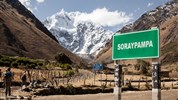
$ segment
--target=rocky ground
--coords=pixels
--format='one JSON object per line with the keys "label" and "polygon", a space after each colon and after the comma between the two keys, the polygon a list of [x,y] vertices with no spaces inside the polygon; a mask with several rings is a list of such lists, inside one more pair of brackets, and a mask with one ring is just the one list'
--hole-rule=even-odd
{"label": "rocky ground", "polygon": [[[52,100],[50,99],[55,100],[113,100],[114,98],[114,94],[112,93],[105,93],[93,94],[77,95],[56,95],[40,96],[35,96],[27,92],[22,92],[20,91],[20,87],[12,87],[12,96],[8,98],[16,99],[25,98],[25,99],[30,98],[34,100]],[[124,91],[122,94],[122,100],[151,100],[152,96],[152,91],[150,90],[148,91]],[[178,89],[170,89],[168,90],[162,90],[161,93],[162,96],[161,97],[162,99],[160,100],[178,100]],[[5,98],[5,96],[3,88],[0,88],[0,100],[4,100]],[[23,98],[22,96],[23,94]]]}
{"label": "rocky ground", "polygon": [[[111,93],[106,93],[104,94],[95,94],[79,95],[62,95],[46,96],[42,96],[41,98],[41,96],[33,98],[35,100],[114,100],[114,95]],[[141,91],[137,92],[126,92],[122,93],[122,100],[151,100],[152,98],[152,92],[150,91]],[[161,91],[162,95],[161,97],[162,99],[160,100],[178,100],[178,90],[174,90],[175,89],[171,90],[163,90]]]}
{"label": "rocky ground", "polygon": [[[13,86],[11,87],[12,93],[11,91],[11,96],[6,97],[9,99],[24,99],[31,98],[32,97],[31,93],[26,92],[22,91],[20,91],[21,89],[21,87],[17,86]],[[4,88],[0,88],[0,100],[4,100],[5,98],[5,93]]]}

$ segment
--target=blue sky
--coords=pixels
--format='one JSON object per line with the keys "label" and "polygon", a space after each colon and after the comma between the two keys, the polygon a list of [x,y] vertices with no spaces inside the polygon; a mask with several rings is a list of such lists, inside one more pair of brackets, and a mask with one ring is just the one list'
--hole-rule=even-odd
{"label": "blue sky", "polygon": [[[106,18],[98,21],[99,20],[94,20],[99,22],[101,22],[107,19],[108,20],[112,20],[110,24],[104,23],[104,25],[109,25],[113,27],[118,26],[118,27],[124,24],[127,24],[135,20],[145,12],[153,9],[171,0],[18,0],[23,4],[35,14],[37,18],[38,18],[42,21],[43,21],[48,17],[62,10],[63,9],[68,12],[73,12],[77,11],[84,12],[91,15],[89,16],[91,17],[88,18],[92,18],[91,16],[95,16],[95,15],[93,14],[97,14],[96,16],[101,15],[101,16],[105,17],[105,15],[110,15],[112,16],[110,17],[107,16]],[[117,21],[123,18],[128,18],[127,20],[123,20],[119,21]],[[104,13],[99,14],[101,13],[100,12],[100,11]],[[112,17],[113,14],[114,17]],[[113,22],[116,21],[115,23]]]}

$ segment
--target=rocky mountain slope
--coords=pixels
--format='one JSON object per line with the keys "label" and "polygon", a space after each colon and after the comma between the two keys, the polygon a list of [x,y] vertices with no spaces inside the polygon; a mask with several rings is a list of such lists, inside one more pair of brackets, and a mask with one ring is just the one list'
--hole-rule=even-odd
{"label": "rocky mountain slope", "polygon": [[98,25],[95,24],[90,21],[78,21],[78,16],[79,16],[83,13],[77,12],[69,12],[71,13],[66,12],[63,10],[61,10],[61,11],[49,17],[43,22],[44,24],[51,32],[56,38],[62,46],[66,48],[72,52],[81,56],[82,57],[89,59],[87,58],[92,58],[92,56],[96,56],[97,54],[108,41],[110,40],[113,33],[114,32],[108,31],[110,30],[105,30],[102,26]]}
{"label": "rocky mountain slope", "polygon": [[0,0],[0,54],[2,55],[15,56],[23,56],[38,59],[50,59],[48,60],[54,59],[54,57],[58,52],[62,52],[69,56],[73,61],[77,63],[81,63],[82,60],[77,56],[73,54],[66,49],[59,45],[56,39],[32,13],[28,10],[17,0]]}
{"label": "rocky mountain slope", "polygon": [[[160,6],[155,9],[144,14],[137,20],[134,23],[124,26],[121,30],[117,31],[122,33],[136,31],[151,29],[153,27],[158,27],[160,30],[161,55],[160,59],[163,64],[173,63],[174,62],[178,62],[178,52],[177,54],[178,48],[178,1],[176,0],[174,0],[169,2],[164,5]],[[106,47],[99,53],[96,59],[99,61],[105,61],[110,62],[112,61],[111,57],[112,51],[111,45],[112,47],[112,41],[108,42]]]}

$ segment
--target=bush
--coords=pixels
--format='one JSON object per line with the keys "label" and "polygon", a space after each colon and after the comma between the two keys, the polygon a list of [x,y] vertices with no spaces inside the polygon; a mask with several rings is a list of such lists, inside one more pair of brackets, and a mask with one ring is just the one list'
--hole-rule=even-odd
{"label": "bush", "polygon": [[66,90],[67,90],[69,94],[76,94],[76,89],[73,85],[69,84],[68,86],[67,84]]}
{"label": "bush", "polygon": [[70,64],[62,64],[59,66],[63,69],[68,70],[72,69]]}
{"label": "bush", "polygon": [[11,63],[11,67],[13,67],[17,68],[18,67],[18,63],[16,61]]}
{"label": "bush", "polygon": [[1,59],[0,62],[0,66],[4,66],[4,63]]}
{"label": "bush", "polygon": [[28,68],[33,69],[35,69],[36,65],[34,64],[30,64],[28,67]]}
{"label": "bush", "polygon": [[132,90],[130,89],[133,89],[133,87],[131,83],[131,81],[129,81],[128,88],[128,89]]}
{"label": "bush", "polygon": [[[148,71],[149,71],[149,67],[151,64],[150,63],[143,60],[137,60],[137,63],[136,66],[135,66],[136,68],[139,66],[139,69],[141,74],[146,75],[148,74]],[[137,67],[136,66],[137,66]]]}
{"label": "bush", "polygon": [[102,91],[103,91],[107,88],[106,85],[107,84],[103,84],[100,86]]}
{"label": "bush", "polygon": [[42,62],[38,62],[37,65],[39,66],[43,66],[43,63]]}
{"label": "bush", "polygon": [[26,66],[27,64],[31,64],[30,60],[26,58],[19,58],[16,60],[19,65],[23,65]]}
{"label": "bush", "polygon": [[134,66],[135,70],[139,71],[140,70],[140,66],[141,65],[137,64],[135,65]]}
{"label": "bush", "polygon": [[58,63],[54,62],[56,63],[54,64],[51,62],[47,60],[43,61],[39,60],[36,60],[24,57],[12,57],[4,56],[0,55],[0,66],[13,67],[28,68],[35,68],[36,66],[46,68],[46,65],[51,64],[53,64],[52,67],[57,66],[61,65],[60,66],[60,67],[67,70],[72,69],[70,64],[66,63],[67,64],[62,64],[62,65]]}
{"label": "bush", "polygon": [[11,62],[9,61],[4,61],[3,64],[4,62],[4,66],[10,67]]}
{"label": "bush", "polygon": [[64,53],[60,53],[55,56],[56,61],[62,64],[72,64],[72,62],[68,56],[67,57]]}
{"label": "bush", "polygon": [[65,72],[64,75],[64,76],[68,77],[72,77],[75,73],[74,70],[69,70]]}
{"label": "bush", "polygon": [[10,67],[11,63],[11,62],[14,60],[10,58],[5,56],[2,56],[0,59],[0,66],[5,66]]}
{"label": "bush", "polygon": [[1,60],[3,61],[7,61],[11,63],[11,62],[14,60],[8,57],[2,57]]}

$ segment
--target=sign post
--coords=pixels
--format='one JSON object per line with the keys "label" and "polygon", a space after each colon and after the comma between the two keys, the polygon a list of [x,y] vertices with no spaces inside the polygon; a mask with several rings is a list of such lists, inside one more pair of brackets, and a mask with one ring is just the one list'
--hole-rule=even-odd
{"label": "sign post", "polygon": [[160,65],[158,61],[156,62],[152,62],[152,100],[161,100],[161,88],[160,73]]}
{"label": "sign post", "polygon": [[[121,100],[121,82],[122,69],[121,62],[117,63],[117,60],[123,60],[134,59],[153,58],[159,58],[159,29],[155,28],[154,29],[142,31],[126,33],[113,36],[112,49],[112,58],[115,62],[115,86],[114,88],[115,100]],[[153,62],[152,65],[153,70],[152,75],[153,86],[152,91],[152,100],[161,100],[161,96],[160,83],[161,85],[160,77],[159,72],[160,74],[160,64],[157,62]]]}
{"label": "sign post", "polygon": [[[96,71],[100,71],[103,70],[103,65],[98,63],[93,65],[94,78],[94,84],[95,86],[95,81]],[[101,81],[102,83],[102,80]]]}
{"label": "sign post", "polygon": [[119,61],[119,64],[116,60],[115,63],[115,72],[114,79],[115,83],[114,92],[114,96],[115,94],[114,100],[121,100],[121,96],[122,86],[122,79],[121,81],[122,77],[122,68],[121,61]]}

